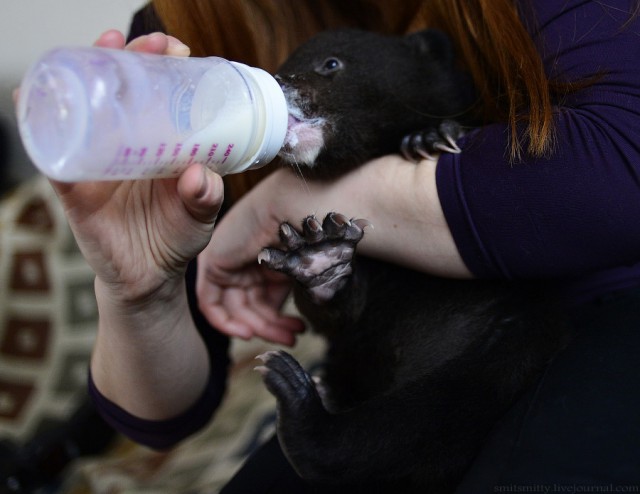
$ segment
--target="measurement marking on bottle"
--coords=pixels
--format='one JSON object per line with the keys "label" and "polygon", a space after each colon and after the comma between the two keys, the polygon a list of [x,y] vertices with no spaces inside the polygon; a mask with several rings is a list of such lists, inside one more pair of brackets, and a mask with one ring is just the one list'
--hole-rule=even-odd
{"label": "measurement marking on bottle", "polygon": [[224,154],[224,158],[221,162],[221,164],[224,164],[230,155],[233,149],[234,145],[235,144],[231,143],[227,146],[227,148]]}

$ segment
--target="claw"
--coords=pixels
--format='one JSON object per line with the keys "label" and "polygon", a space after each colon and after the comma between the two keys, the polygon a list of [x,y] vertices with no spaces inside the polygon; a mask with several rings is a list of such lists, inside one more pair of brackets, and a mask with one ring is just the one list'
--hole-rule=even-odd
{"label": "claw", "polygon": [[[269,359],[275,352],[273,351],[268,351],[263,353],[256,356],[255,359],[262,361],[263,364],[266,364]],[[270,371],[266,365],[259,365],[255,367],[254,366],[254,370],[260,373],[264,377]]]}
{"label": "claw", "polygon": [[415,163],[419,162],[421,157],[422,158],[430,160],[436,160],[435,156],[426,150],[422,134],[409,134],[403,138],[401,145],[401,153],[406,160]]}
{"label": "claw", "polygon": [[304,219],[303,224],[303,229],[307,242],[311,243],[315,243],[321,241],[324,237],[324,232],[321,224],[315,216],[309,216]]}
{"label": "claw", "polygon": [[323,223],[322,227],[325,232],[328,239],[336,239],[338,240],[344,236],[344,233],[347,227],[350,226],[349,220],[343,215],[338,213],[331,212],[326,215]]}
{"label": "claw", "polygon": [[265,248],[258,254],[258,263],[262,265],[263,261],[269,269],[282,272],[286,274],[291,274],[296,265],[296,257],[287,254],[289,253],[278,249],[269,248]]}
{"label": "claw", "polygon": [[269,371],[269,369],[265,366],[255,366],[253,370],[258,372],[259,373],[264,377]]}
{"label": "claw", "polygon": [[275,355],[277,355],[277,351],[270,350],[256,356],[255,358],[256,360],[260,360],[264,363],[266,363],[269,359]]}
{"label": "claw", "polygon": [[355,224],[356,226],[362,230],[366,229],[364,228],[369,228],[374,229],[374,227],[373,223],[368,220],[360,218],[358,219],[351,219],[351,223]]}
{"label": "claw", "polygon": [[450,120],[444,120],[435,128],[429,128],[422,131],[407,135],[402,139],[400,150],[403,157],[409,161],[416,163],[422,159],[435,160],[439,153],[443,153],[458,154],[463,152],[456,142],[456,139],[464,135],[463,129],[456,121]]}
{"label": "claw", "polygon": [[295,250],[299,248],[304,244],[304,240],[300,235],[289,223],[283,222],[280,226],[279,235],[282,242],[286,246],[288,250]]}
{"label": "claw", "polygon": [[450,135],[445,135],[444,138],[447,143],[439,142],[433,146],[437,149],[444,152],[453,154],[457,154],[461,153],[461,149]]}
{"label": "claw", "polygon": [[257,259],[258,263],[258,264],[262,264],[262,262],[269,263],[271,259],[270,253],[269,253],[268,249],[263,249],[259,254]]}
{"label": "claw", "polygon": [[[423,148],[416,148],[416,152],[422,157],[429,160],[436,160],[437,158],[436,156],[428,152]],[[439,149],[437,145],[435,147]]]}
{"label": "claw", "polygon": [[332,212],[327,215],[327,217],[339,225],[349,224],[349,219],[345,216],[339,213]]}
{"label": "claw", "polygon": [[[274,350],[269,350],[260,354],[255,357],[256,360],[260,360],[263,364],[266,364],[274,357],[278,357],[279,353],[278,351]],[[265,366],[260,366],[256,367],[256,371],[260,368],[265,368],[263,369],[268,370],[269,369]]]}
{"label": "claw", "polygon": [[306,220],[306,224],[309,228],[311,230],[314,232],[319,232],[322,230],[322,226],[315,216],[309,216]]}
{"label": "claw", "polygon": [[453,154],[457,154],[462,152],[461,148],[459,147],[457,143],[451,135],[446,135],[445,137],[446,141],[450,144]]}

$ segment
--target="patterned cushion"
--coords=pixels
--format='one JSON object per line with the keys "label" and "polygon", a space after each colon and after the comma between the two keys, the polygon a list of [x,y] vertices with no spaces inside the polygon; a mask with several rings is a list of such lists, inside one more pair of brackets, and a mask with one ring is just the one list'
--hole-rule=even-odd
{"label": "patterned cushion", "polygon": [[37,177],[20,186],[0,203],[0,437],[21,441],[53,421],[64,420],[73,411],[85,394],[87,365],[96,330],[97,310],[93,289],[94,274],[84,261],[76,245],[55,194],[48,182],[43,177]]}

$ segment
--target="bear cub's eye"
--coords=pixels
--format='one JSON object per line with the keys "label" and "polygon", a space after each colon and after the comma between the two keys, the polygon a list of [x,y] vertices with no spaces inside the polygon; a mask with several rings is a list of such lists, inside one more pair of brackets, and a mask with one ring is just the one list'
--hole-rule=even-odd
{"label": "bear cub's eye", "polygon": [[321,75],[329,75],[338,71],[344,67],[342,61],[334,57],[329,57],[322,63],[316,71],[318,73]]}

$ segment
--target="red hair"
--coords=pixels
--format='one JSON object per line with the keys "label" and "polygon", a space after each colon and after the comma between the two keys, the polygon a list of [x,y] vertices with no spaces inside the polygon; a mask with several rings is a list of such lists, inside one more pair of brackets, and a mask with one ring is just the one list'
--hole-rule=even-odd
{"label": "red hair", "polygon": [[[562,87],[552,85],[547,79],[540,56],[512,0],[405,0],[398,2],[383,0],[241,0],[154,0],[153,4],[167,31],[188,44],[195,56],[216,55],[275,71],[293,49],[319,31],[338,27],[349,26],[391,34],[403,34],[428,27],[437,27],[451,36],[462,62],[471,74],[478,90],[479,111],[485,122],[506,121],[511,131],[509,153],[513,160],[521,155],[523,142],[527,143],[526,151],[535,156],[543,156],[551,150],[553,142],[553,125],[552,90]],[[265,170],[227,177],[232,198],[238,197],[264,176]],[[524,135],[518,135],[517,128],[522,121],[526,122]]]}

